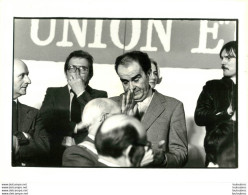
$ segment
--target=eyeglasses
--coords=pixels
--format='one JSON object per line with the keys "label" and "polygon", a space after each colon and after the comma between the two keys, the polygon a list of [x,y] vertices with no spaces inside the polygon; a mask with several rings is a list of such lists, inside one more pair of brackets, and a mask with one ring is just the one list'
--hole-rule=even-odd
{"label": "eyeglasses", "polygon": [[88,72],[89,70],[89,68],[84,66],[78,66],[70,65],[68,67],[68,71],[71,73],[75,73],[78,69],[81,73],[84,72]]}

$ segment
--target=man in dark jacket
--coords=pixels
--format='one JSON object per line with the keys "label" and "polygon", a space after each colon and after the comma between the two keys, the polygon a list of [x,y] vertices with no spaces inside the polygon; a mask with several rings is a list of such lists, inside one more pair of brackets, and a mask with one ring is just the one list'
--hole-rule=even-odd
{"label": "man in dark jacket", "polygon": [[[236,66],[237,48],[237,44],[234,40],[224,45],[220,52],[220,57],[222,60],[223,78],[219,80],[212,80],[207,82],[202,91],[198,99],[196,108],[195,113],[195,121],[197,125],[202,126],[206,126],[206,135],[204,143],[206,154],[206,166],[208,166],[209,162],[212,162],[211,156],[213,156],[210,151],[208,147],[209,143],[205,143],[210,141],[208,137],[212,131],[215,131],[216,127],[221,123],[225,121],[231,120],[236,121],[237,96],[236,77]],[[232,128],[234,132],[236,128]]]}
{"label": "man in dark jacket", "polygon": [[13,119],[12,128],[13,139],[12,146],[12,166],[45,166],[47,157],[50,149],[48,137],[46,131],[43,126],[42,122],[37,109],[31,107],[23,104],[18,101],[18,97],[26,94],[26,90],[31,81],[28,76],[29,72],[27,67],[25,63],[18,59],[14,59],[14,76],[13,74],[14,81],[13,92],[12,115]]}
{"label": "man in dark jacket", "polygon": [[88,84],[90,80],[93,76],[93,57],[88,53],[82,50],[78,50],[71,53],[67,58],[65,63],[64,70],[68,83],[66,86],[57,88],[48,88],[43,102],[40,110],[46,129],[50,133],[51,137],[51,166],[62,166],[62,155],[66,147],[73,145],[82,141],[85,137],[87,132],[77,132],[78,129],[82,129],[81,114],[86,104],[91,100],[97,98],[103,97],[107,97],[107,92],[98,90],[91,88]]}

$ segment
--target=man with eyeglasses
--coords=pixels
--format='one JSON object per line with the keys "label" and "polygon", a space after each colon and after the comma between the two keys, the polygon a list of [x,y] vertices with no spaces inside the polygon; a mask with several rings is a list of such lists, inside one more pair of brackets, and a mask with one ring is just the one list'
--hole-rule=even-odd
{"label": "man with eyeglasses", "polygon": [[68,84],[66,86],[57,88],[48,88],[43,102],[40,111],[45,125],[47,130],[51,136],[51,166],[61,166],[62,162],[62,155],[66,147],[73,145],[76,143],[81,142],[83,138],[87,135],[87,132],[81,131],[82,127],[81,118],[81,114],[86,104],[91,100],[97,98],[103,97],[107,97],[107,92],[98,90],[92,88],[88,85],[90,80],[93,76],[93,57],[88,53],[79,49],[78,51],[73,51],[67,58],[64,66],[64,70],[67,80]]}
{"label": "man with eyeglasses", "polygon": [[[237,97],[236,74],[236,68],[237,46],[237,41],[232,41],[225,44],[222,48],[219,55],[221,59],[221,67],[223,70],[223,78],[219,80],[212,80],[207,82],[202,91],[198,99],[196,108],[195,113],[195,121],[197,125],[206,127],[206,136],[204,141],[204,145],[206,153],[206,160],[205,165],[208,166],[210,162],[216,164],[215,159],[218,152],[218,148],[211,148],[207,147],[215,140],[212,139],[218,139],[215,137],[221,133],[216,131],[220,131],[219,126],[231,120],[235,122],[232,128],[234,135],[236,132],[236,122]],[[233,139],[234,143],[237,141]]]}

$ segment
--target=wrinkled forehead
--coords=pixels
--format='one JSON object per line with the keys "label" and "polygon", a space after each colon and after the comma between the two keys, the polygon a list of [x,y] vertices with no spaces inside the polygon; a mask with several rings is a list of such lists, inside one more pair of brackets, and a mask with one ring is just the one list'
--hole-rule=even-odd
{"label": "wrinkled forehead", "polygon": [[125,79],[128,78],[132,78],[138,75],[139,74],[144,74],[144,73],[141,66],[136,62],[134,61],[128,64],[123,64],[125,65],[121,64],[119,65],[117,70],[118,74],[120,77]]}

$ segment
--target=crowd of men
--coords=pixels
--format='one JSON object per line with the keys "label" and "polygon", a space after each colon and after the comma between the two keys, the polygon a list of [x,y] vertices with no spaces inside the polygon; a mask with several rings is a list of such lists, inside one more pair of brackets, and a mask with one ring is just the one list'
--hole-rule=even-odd
{"label": "crowd of men", "polygon": [[[69,53],[63,69],[67,79],[67,86],[48,88],[40,110],[21,104],[17,98],[26,94],[26,89],[31,82],[27,65],[19,59],[14,60],[13,104],[12,109],[13,122],[12,129],[13,138],[12,143],[12,166],[85,167],[158,167],[162,168],[169,167],[182,167],[187,163],[188,153],[187,131],[183,103],[175,98],[164,95],[153,88],[162,81],[158,64],[145,53],[140,51],[127,52],[116,58],[115,69],[123,85],[124,93],[118,96],[109,98],[106,91],[94,89],[89,86],[90,80],[93,76],[93,57],[87,52],[80,50]],[[197,125],[206,126],[206,137],[204,143],[206,154],[206,166],[237,167],[237,140],[236,117],[237,100],[236,71],[237,43],[233,41],[224,45],[220,53],[221,62],[224,77],[219,80],[208,81],[200,94],[195,111],[195,121]]]}

